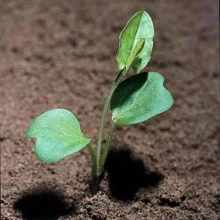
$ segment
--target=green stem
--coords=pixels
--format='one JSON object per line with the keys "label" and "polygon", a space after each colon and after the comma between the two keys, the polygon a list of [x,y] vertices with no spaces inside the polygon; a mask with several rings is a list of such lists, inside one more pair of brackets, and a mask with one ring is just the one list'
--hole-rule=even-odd
{"label": "green stem", "polygon": [[127,71],[127,69],[124,69],[120,71],[106,99],[103,110],[101,119],[99,131],[98,136],[97,150],[96,157],[97,166],[96,171],[98,176],[100,175],[99,168],[100,170],[99,163],[100,165],[101,148],[103,135],[104,127],[105,122],[108,111],[108,110],[110,103],[111,98],[113,94],[119,83],[120,83]]}
{"label": "green stem", "polygon": [[103,153],[100,160],[100,173],[102,173],[104,169],[105,162],[110,148],[113,134],[115,125],[113,119],[110,124],[110,125],[108,133],[107,139]]}
{"label": "green stem", "polygon": [[97,165],[96,167],[97,162],[96,155],[94,150],[91,145],[92,144],[88,144],[88,146],[87,146],[89,150],[90,156],[91,154],[92,164],[92,171],[93,179],[95,175],[96,177],[96,172],[97,174],[96,169]]}
{"label": "green stem", "polygon": [[100,176],[97,175],[97,160],[95,152],[90,143],[88,146],[88,148],[91,156],[92,162],[92,187],[91,185],[90,193],[93,195],[97,192],[100,179]]}
{"label": "green stem", "polygon": [[90,191],[91,195],[93,195],[97,193],[100,181],[100,176],[102,175],[96,175],[98,176],[93,176],[92,181],[92,185]]}
{"label": "green stem", "polygon": [[91,190],[91,194],[95,194],[97,192],[100,181],[100,178],[103,172],[104,168],[104,166],[111,143],[112,136],[114,128],[114,124],[112,120],[109,129],[109,131],[103,155],[101,158],[102,141],[103,138],[104,126],[106,119],[110,103],[111,98],[114,92],[118,85],[122,80],[128,70],[124,69],[119,72],[119,73],[113,84],[111,89],[106,99],[104,106],[100,123],[100,126],[98,134],[98,139],[96,155],[91,145],[89,147],[88,145],[92,160],[92,171],[93,177]]}

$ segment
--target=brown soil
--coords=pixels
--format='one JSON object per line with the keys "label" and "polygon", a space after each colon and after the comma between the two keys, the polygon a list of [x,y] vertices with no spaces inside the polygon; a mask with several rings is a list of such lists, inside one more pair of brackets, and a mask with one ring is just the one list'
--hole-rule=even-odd
{"label": "brown soil", "polygon": [[[0,0],[0,90],[1,106],[0,110],[1,136],[1,219],[6,220],[24,219],[33,220],[96,219],[137,220],[141,219],[152,220],[215,220],[220,219],[220,153],[218,136],[219,126],[219,115],[218,18],[218,1],[193,0],[181,0],[116,1],[98,0],[91,1],[79,0],[49,0]],[[155,28],[155,44],[152,58],[146,70],[153,70],[163,73],[166,78],[166,85],[175,97],[175,104],[171,110],[144,123],[128,127],[118,127],[114,137],[112,151],[107,161],[106,170],[98,194],[90,197],[87,192],[89,187],[91,175],[91,160],[86,149],[54,165],[47,165],[38,161],[32,151],[33,141],[24,139],[25,133],[31,121],[42,112],[54,108],[65,108],[71,110],[80,119],[83,132],[95,140],[104,99],[113,81],[117,74],[115,56],[118,46],[118,35],[131,15],[141,9],[148,11],[154,20]]]}

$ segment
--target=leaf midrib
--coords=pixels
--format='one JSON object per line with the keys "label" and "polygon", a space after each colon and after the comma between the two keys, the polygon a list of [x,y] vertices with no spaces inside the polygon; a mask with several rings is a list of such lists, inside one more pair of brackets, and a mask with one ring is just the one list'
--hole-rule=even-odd
{"label": "leaf midrib", "polygon": [[127,62],[128,62],[130,55],[131,57],[131,52],[134,48],[136,45],[134,45],[134,43],[137,38],[137,34],[139,30],[140,25],[142,22],[142,20],[144,12],[143,11],[141,12],[142,14],[139,21],[138,28],[137,28],[133,39],[131,48],[128,56],[127,57],[125,63],[127,69],[128,67],[127,66]]}

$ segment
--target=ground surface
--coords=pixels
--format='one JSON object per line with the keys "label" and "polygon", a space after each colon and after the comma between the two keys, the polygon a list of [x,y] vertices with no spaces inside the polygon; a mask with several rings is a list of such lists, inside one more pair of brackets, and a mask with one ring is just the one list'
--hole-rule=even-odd
{"label": "ground surface", "polygon": [[[154,220],[216,220],[220,218],[220,152],[218,139],[219,117],[218,20],[218,1],[186,0],[115,1],[97,0],[92,1],[78,0],[73,1],[17,0],[0,0],[0,76],[1,170],[1,220],[28,219],[65,220],[72,219],[81,220],[98,219],[135,220],[139,219]],[[37,115],[51,108],[65,108],[74,112],[80,120],[83,132],[94,139],[96,137],[103,101],[112,82],[117,74],[115,56],[118,46],[118,35],[131,15],[141,9],[148,11],[154,20],[155,30],[155,44],[152,58],[146,70],[153,70],[163,73],[166,79],[166,85],[175,97],[175,104],[171,110],[144,123],[129,127],[118,128],[113,141],[112,151],[107,162],[105,174],[98,194],[92,197],[87,195],[91,174],[91,164],[88,152],[84,150],[54,165],[46,165],[38,161],[32,151],[33,141],[25,139],[24,135],[30,123]]]}

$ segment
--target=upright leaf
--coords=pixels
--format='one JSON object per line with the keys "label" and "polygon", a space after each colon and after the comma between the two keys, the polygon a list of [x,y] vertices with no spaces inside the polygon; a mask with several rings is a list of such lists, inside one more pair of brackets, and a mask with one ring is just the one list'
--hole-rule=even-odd
{"label": "upright leaf", "polygon": [[137,43],[135,47],[131,52],[129,58],[128,56],[127,65],[128,67],[132,66],[132,65],[135,61],[137,57],[138,59],[138,56],[141,52],[143,50],[145,42],[145,39],[141,38]]}
{"label": "upright leaf", "polygon": [[[154,29],[152,20],[147,12],[143,11],[139,11],[131,17],[124,29],[122,31],[119,38],[119,48],[116,57],[118,63],[119,71],[125,68],[128,69],[132,67],[135,73],[138,73],[146,66],[150,59],[153,46]],[[137,46],[142,44],[143,48],[139,48]],[[138,48],[138,50],[138,54],[135,52]]]}
{"label": "upright leaf", "polygon": [[28,138],[36,138],[35,151],[38,158],[42,161],[46,163],[55,163],[67,156],[68,156],[80,150],[87,145],[90,141],[90,139],[85,137],[84,136],[81,131],[79,123],[77,119],[70,111],[63,109],[55,109],[46,112],[40,115],[37,119],[33,121],[28,130],[26,136]]}
{"label": "upright leaf", "polygon": [[135,124],[146,120],[169,109],[173,104],[173,99],[170,93],[163,85],[164,81],[164,77],[160,74],[155,72],[150,72],[148,73],[141,73],[128,78],[121,83],[119,85],[113,94],[110,105],[112,112],[112,117],[116,124],[121,125],[126,125]]}

